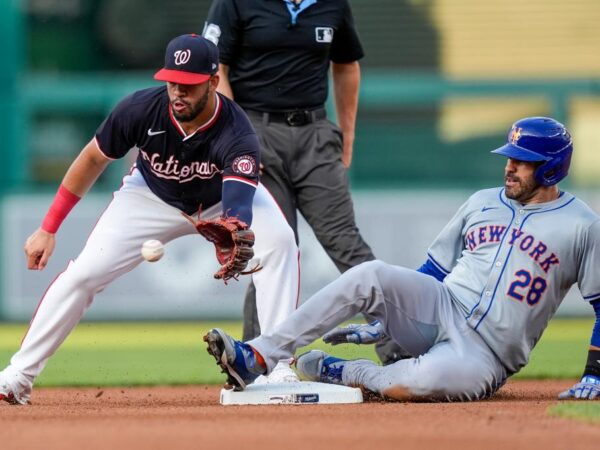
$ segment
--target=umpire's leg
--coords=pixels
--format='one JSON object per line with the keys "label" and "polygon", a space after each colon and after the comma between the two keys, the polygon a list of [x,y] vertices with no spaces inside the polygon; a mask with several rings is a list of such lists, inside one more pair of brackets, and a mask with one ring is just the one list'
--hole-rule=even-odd
{"label": "umpire's leg", "polygon": [[[355,223],[355,216],[348,185],[347,172],[341,161],[342,143],[341,130],[330,121],[322,120],[300,127],[290,127],[284,124],[267,123],[264,116],[249,112],[249,116],[259,136],[262,149],[261,159],[264,169],[260,179],[276,199],[294,232],[298,243],[296,208],[299,209],[313,230],[319,242],[341,273],[358,264],[375,259],[371,249],[362,238]],[[248,340],[260,335],[256,310],[255,288],[250,284],[245,297],[243,339]],[[410,355],[390,339],[386,338],[375,345],[376,352],[383,363],[388,364]]]}
{"label": "umpire's leg", "polygon": [[[291,173],[292,183],[296,188],[296,199],[298,208],[313,230],[317,238],[338,269],[342,273],[358,264],[376,259],[371,249],[362,237],[356,225],[353,203],[350,195],[347,170],[342,163],[342,132],[336,125],[327,120],[322,120],[303,128],[296,143],[297,147],[304,149],[303,158],[297,158],[298,163],[293,166],[295,170]],[[403,358],[411,356],[392,340],[387,337],[375,345],[376,352],[383,364],[389,364]]]}
{"label": "umpire's leg", "polygon": [[353,203],[350,194],[346,168],[342,165],[342,141],[341,132],[338,127],[328,120],[321,120],[304,127],[298,134],[296,146],[303,149],[303,158],[298,158],[291,174],[291,180],[296,190],[296,200],[298,209],[310,225],[319,241],[340,272],[344,272],[350,268],[363,262],[375,259],[371,249],[363,239],[356,225]]}

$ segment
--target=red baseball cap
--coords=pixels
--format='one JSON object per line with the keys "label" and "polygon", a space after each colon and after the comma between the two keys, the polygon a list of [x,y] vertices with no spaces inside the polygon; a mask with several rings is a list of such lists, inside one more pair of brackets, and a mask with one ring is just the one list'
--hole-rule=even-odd
{"label": "red baseball cap", "polygon": [[164,67],[154,74],[154,80],[163,81],[181,84],[200,84],[205,82],[218,71],[219,57],[217,46],[212,42],[197,34],[185,34],[177,37],[170,41],[167,47],[165,55],[165,63]]}

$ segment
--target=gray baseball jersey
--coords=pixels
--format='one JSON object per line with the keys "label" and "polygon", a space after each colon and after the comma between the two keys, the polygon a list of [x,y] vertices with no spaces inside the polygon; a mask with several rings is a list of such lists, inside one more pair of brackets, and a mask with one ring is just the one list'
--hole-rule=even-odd
{"label": "gray baseball jersey", "polygon": [[478,333],[511,373],[516,372],[526,364],[530,353],[569,289],[577,282],[584,300],[589,301],[600,299],[600,277],[595,274],[600,266],[600,217],[585,204],[567,192],[562,192],[558,199],[548,203],[523,205],[506,197],[503,188],[478,191],[466,201],[429,248],[429,256],[438,269],[448,274],[444,281],[454,299],[466,314],[468,324]]}
{"label": "gray baseball jersey", "polygon": [[344,321],[364,312],[381,321],[385,333],[416,357],[382,367],[369,360],[346,361],[341,377],[344,385],[359,385],[392,398],[401,398],[403,390],[414,396],[450,400],[470,400],[484,398],[494,393],[508,377],[526,364],[531,351],[570,287],[576,282],[587,301],[600,299],[600,280],[595,271],[600,265],[600,217],[581,201],[565,191],[553,202],[524,205],[506,198],[503,187],[478,192],[469,198],[434,241],[429,250],[429,262],[446,275],[443,282],[428,268],[424,273],[375,261],[358,265],[318,292],[271,332],[248,342],[263,356],[270,369],[280,360],[291,357],[297,348],[306,345]]}

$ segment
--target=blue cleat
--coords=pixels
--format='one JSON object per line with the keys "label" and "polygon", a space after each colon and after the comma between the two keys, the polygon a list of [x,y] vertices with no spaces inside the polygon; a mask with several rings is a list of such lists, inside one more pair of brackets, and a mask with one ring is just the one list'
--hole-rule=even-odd
{"label": "blue cleat", "polygon": [[318,350],[312,350],[299,356],[296,361],[296,366],[299,371],[307,380],[333,384],[343,385],[342,374],[346,360],[334,357]]}
{"label": "blue cleat", "polygon": [[214,357],[217,363],[228,377],[227,384],[232,387],[237,391],[243,390],[257,378],[266,372],[266,368],[261,365],[257,360],[255,351],[251,346],[245,343],[235,340],[220,329],[216,328],[211,330],[205,335],[203,339],[208,345],[207,351]]}

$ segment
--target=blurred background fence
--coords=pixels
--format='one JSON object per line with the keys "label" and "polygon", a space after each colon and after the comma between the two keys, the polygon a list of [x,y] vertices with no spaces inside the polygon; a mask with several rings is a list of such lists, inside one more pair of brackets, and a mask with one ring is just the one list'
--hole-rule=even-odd
{"label": "blurred background fence", "polygon": [[[413,267],[421,263],[428,243],[470,191],[500,184],[503,160],[489,155],[489,150],[501,144],[511,123],[520,116],[550,115],[566,123],[574,135],[576,148],[571,174],[564,187],[584,197],[598,211],[600,148],[600,2],[594,0],[479,1],[475,0],[350,0],[367,56],[361,62],[363,73],[354,163],[350,171],[359,224],[380,259]],[[116,102],[131,91],[155,84],[151,75],[162,63],[165,44],[176,34],[202,31],[209,0],[1,0],[0,37],[4,49],[0,73],[0,138],[4,151],[0,170],[1,272],[0,319],[27,320],[45,287],[79,250],[96,219],[131,162],[131,157],[111,165],[91,194],[75,210],[59,234],[59,249],[45,273],[26,272],[22,252],[22,241],[38,224],[66,168]],[[174,242],[165,261],[141,268],[110,287],[88,314],[91,319],[147,318],[240,317],[243,284],[225,289],[210,281],[213,254],[203,246]],[[301,237],[304,268],[303,298],[337,274],[306,226]],[[566,312],[581,313],[588,310],[575,293]],[[386,219],[398,223],[397,229],[384,230],[377,224]],[[390,249],[391,235],[400,245]]]}

